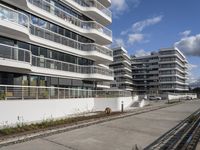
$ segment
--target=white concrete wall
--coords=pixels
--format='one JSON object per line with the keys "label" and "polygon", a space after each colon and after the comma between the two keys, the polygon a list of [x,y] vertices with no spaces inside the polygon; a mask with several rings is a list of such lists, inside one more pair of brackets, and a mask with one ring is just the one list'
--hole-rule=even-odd
{"label": "white concrete wall", "polygon": [[187,96],[192,97],[192,99],[198,98],[197,97],[197,95],[195,94],[191,94],[181,95],[177,95],[169,94],[168,97],[169,100],[178,99],[185,98]]}
{"label": "white concrete wall", "polygon": [[169,95],[168,93],[168,99],[171,100],[175,99],[179,99],[187,97],[188,96],[193,98],[191,99],[196,99],[197,97],[197,95],[195,94],[189,94],[191,93],[185,94],[174,94],[170,93]]}
{"label": "white concrete wall", "polygon": [[95,98],[94,103],[94,110],[97,111],[104,111],[106,107],[109,107],[113,110],[111,111],[120,111],[121,109],[121,105],[123,101],[124,110],[125,109],[131,106],[134,102],[138,100],[138,96],[133,96],[135,97],[129,97],[113,98]]}
{"label": "white concrete wall", "polygon": [[93,109],[94,105],[94,99],[92,98],[89,98],[85,99],[77,99],[57,100],[16,100],[4,101],[0,101],[0,108],[1,112],[0,119],[0,126],[2,126],[2,124],[14,124],[18,122],[32,122],[46,120],[46,119],[64,117],[71,114],[77,114],[83,112],[91,111]]}
{"label": "white concrete wall", "polygon": [[1,112],[0,119],[0,127],[4,126],[5,125],[15,125],[16,123],[27,122],[33,122],[42,121],[47,119],[56,118],[66,117],[73,114],[79,114],[84,112],[99,111],[104,111],[106,107],[110,107],[113,111],[117,111],[121,110],[121,101],[125,102],[124,103],[124,109],[125,109],[130,106],[133,102],[137,100],[137,97],[131,98],[133,97],[126,97],[122,98],[86,98],[59,100],[14,100],[0,101],[0,108]]}

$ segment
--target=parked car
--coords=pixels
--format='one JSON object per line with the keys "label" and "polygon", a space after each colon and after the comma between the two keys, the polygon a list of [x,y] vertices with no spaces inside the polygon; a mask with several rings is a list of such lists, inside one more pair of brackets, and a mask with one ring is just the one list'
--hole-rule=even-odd
{"label": "parked car", "polygon": [[162,98],[158,96],[149,96],[149,100],[162,100]]}

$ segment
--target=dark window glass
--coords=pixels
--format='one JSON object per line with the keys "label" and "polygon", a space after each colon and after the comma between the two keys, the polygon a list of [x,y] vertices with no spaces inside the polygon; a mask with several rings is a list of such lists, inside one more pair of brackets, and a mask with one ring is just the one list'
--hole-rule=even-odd
{"label": "dark window glass", "polygon": [[39,86],[47,86],[47,85],[46,82],[47,84],[46,77],[42,76],[41,76],[39,78]]}
{"label": "dark window glass", "polygon": [[28,50],[30,49],[30,44],[23,42],[18,41],[17,43],[19,48],[22,48]]}
{"label": "dark window glass", "polygon": [[48,57],[47,56],[47,49],[42,47],[40,49],[40,56]]}
{"label": "dark window glass", "polygon": [[51,77],[51,86],[58,86],[59,82],[58,84],[58,78]]}
{"label": "dark window glass", "polygon": [[64,35],[65,35],[64,31],[66,31],[62,28],[59,28],[58,31],[59,34]]}
{"label": "dark window glass", "polygon": [[8,39],[9,38],[0,37],[0,43],[7,45],[14,46],[14,40]]}
{"label": "dark window glass", "polygon": [[54,51],[52,51],[52,59],[58,60],[58,52]]}
{"label": "dark window glass", "polygon": [[39,54],[39,47],[37,46],[31,45],[31,50],[32,54],[38,56]]}
{"label": "dark window glass", "polygon": [[64,61],[64,53],[58,53],[59,57],[60,62],[61,61]]}
{"label": "dark window glass", "polygon": [[38,76],[31,76],[30,79],[30,86],[38,86]]}

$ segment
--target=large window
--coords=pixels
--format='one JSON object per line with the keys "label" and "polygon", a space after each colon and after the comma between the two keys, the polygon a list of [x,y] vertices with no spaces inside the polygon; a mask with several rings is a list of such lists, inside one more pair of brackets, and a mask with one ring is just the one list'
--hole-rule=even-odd
{"label": "large window", "polygon": [[[95,61],[84,58],[82,58],[68,54],[57,51],[42,47],[38,46],[23,42],[11,39],[6,38],[4,37],[0,37],[0,43],[7,45],[15,46],[21,48],[28,50],[30,50],[34,56],[41,56],[47,58],[53,59],[55,60],[67,62],[82,65],[93,65]],[[16,58],[17,56],[19,60],[24,60],[24,56],[26,53],[24,54],[24,51],[18,51],[20,52],[16,53]],[[7,49],[6,54],[2,54],[2,55],[6,55],[10,56],[10,48]],[[43,64],[35,64],[37,63],[34,58],[33,63],[33,65],[40,66]],[[2,48],[6,48],[8,47],[3,46]],[[30,57],[26,56],[27,59],[30,59],[28,58]],[[0,50],[0,56],[2,52]],[[1,46],[0,47],[1,49]]]}
{"label": "large window", "polygon": [[[44,20],[35,16],[31,15],[30,14],[31,18],[32,24],[36,25],[40,27],[44,28],[59,34],[70,38],[76,40],[80,42],[89,43],[94,43],[94,41],[93,40],[80,35],[67,29],[63,28],[59,26]],[[39,32],[39,33],[36,34],[39,35],[40,35],[40,32],[41,32],[43,32],[39,30],[36,32]]]}
{"label": "large window", "polygon": [[90,89],[94,88],[94,82],[90,81],[79,80],[63,78],[53,77],[41,76],[35,75],[31,75],[16,73],[0,72],[0,84],[7,85],[15,85],[32,86],[46,86],[50,87],[52,86],[57,87],[74,88],[80,88],[85,89],[92,88]]}
{"label": "large window", "polygon": [[2,37],[0,37],[0,43],[3,44],[7,45],[14,46],[14,41],[10,39]]}

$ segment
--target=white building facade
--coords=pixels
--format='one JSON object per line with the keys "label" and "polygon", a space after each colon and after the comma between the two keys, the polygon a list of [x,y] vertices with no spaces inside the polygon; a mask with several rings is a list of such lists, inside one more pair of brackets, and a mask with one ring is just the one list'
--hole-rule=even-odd
{"label": "white building facade", "polygon": [[[79,89],[96,89],[97,82],[107,82],[113,80],[113,71],[106,67],[102,66],[110,64],[113,60],[113,51],[105,46],[112,42],[112,31],[105,27],[112,22],[112,15],[109,8],[111,4],[110,0],[96,1],[98,0],[2,0],[0,3],[0,85],[31,86],[57,87]],[[15,95],[11,91],[8,95]],[[2,86],[0,90],[5,90]]]}
{"label": "white building facade", "polygon": [[132,63],[133,81],[134,85],[136,88],[136,92],[141,93],[156,94],[170,92],[177,93],[184,92],[188,91],[187,75],[188,75],[187,69],[187,65],[188,63],[185,57],[181,51],[179,49],[175,48],[168,48],[164,49],[161,49],[157,52],[155,52],[151,53],[151,55],[139,57],[132,57]]}
{"label": "white building facade", "polygon": [[114,80],[115,81],[111,82],[111,88],[123,89],[124,90],[131,91],[132,93],[133,89],[132,73],[131,66],[131,61],[130,56],[129,56],[127,51],[122,47],[115,47],[117,48],[113,48],[113,58],[114,60],[112,64],[110,64],[110,67],[113,68],[114,72]]}

